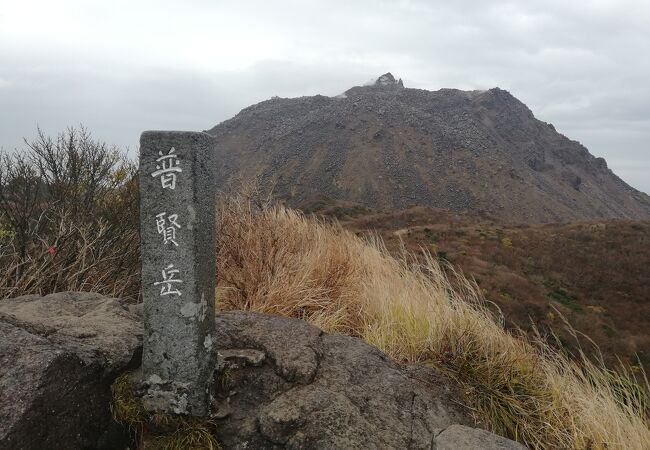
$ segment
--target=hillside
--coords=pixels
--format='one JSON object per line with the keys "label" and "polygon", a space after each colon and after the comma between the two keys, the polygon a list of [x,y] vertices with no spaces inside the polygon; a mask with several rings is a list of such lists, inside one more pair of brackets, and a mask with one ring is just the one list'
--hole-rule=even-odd
{"label": "hillside", "polygon": [[[494,432],[518,439],[530,448],[548,449],[563,448],[646,448],[650,438],[647,427],[647,397],[642,387],[626,377],[590,364],[579,356],[571,361],[552,350],[542,341],[503,329],[501,318],[486,310],[493,307],[480,302],[475,289],[461,276],[448,277],[433,258],[412,265],[413,257],[393,259],[379,241],[362,239],[337,225],[307,217],[295,210],[260,204],[242,197],[221,203],[219,213],[218,294],[220,310],[248,310],[303,319],[326,331],[333,331],[360,337],[397,361],[423,364],[438,368],[459,382],[470,407]],[[358,234],[363,234],[363,220],[388,222],[370,212],[357,217]],[[361,211],[353,205],[334,205],[334,212],[344,219],[347,212]],[[410,220],[408,213],[396,218]]]}
{"label": "hillside", "polygon": [[[650,290],[650,222],[616,219],[558,224],[504,226],[485,218],[422,207],[414,207],[401,211],[377,212],[348,203],[319,199],[301,205],[304,211],[327,217],[336,217],[344,227],[359,234],[378,233],[392,253],[399,254],[403,245],[407,250],[417,253],[424,249],[451,263],[476,281],[486,298],[500,308],[508,325],[530,330],[532,323],[543,332],[552,330],[560,335],[563,346],[570,351],[577,351],[576,340],[566,332],[560,314],[565,316],[575,329],[597,342],[610,368],[618,365],[617,356],[633,365],[640,363],[650,372]],[[588,353],[593,353],[593,347],[581,336],[580,342]]]}
{"label": "hillside", "polygon": [[249,107],[208,131],[217,138],[219,159],[217,182],[225,190],[233,179],[257,179],[261,186],[294,206],[316,195],[356,202],[373,208],[400,209],[413,205],[488,214],[502,221],[535,223],[607,218],[650,218],[650,197],[627,185],[608,168],[604,159],[594,157],[580,144],[558,133],[552,125],[537,120],[526,106],[506,91],[496,88],[485,91],[463,91],[452,89],[433,91],[404,88],[402,83],[386,73],[372,86],[353,87],[338,97],[313,96],[288,99],[274,98]]}

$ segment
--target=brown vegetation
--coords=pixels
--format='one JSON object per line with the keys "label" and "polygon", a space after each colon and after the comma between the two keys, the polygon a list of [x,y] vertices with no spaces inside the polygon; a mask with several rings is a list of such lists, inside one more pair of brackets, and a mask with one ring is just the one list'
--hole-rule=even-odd
{"label": "brown vegetation", "polygon": [[[442,260],[449,261],[467,276],[475,280],[485,298],[499,307],[509,327],[520,327],[530,331],[534,326],[547,334],[554,333],[559,337],[561,347],[570,352],[578,353],[578,342],[593,357],[602,356],[610,367],[618,366],[620,357],[628,365],[650,367],[650,221],[615,220],[561,224],[504,226],[487,219],[424,208],[411,208],[400,212],[360,213],[347,204],[348,215],[337,214],[345,228],[360,234],[379,234],[392,254],[400,254],[402,247],[417,254],[424,248]],[[578,333],[578,340],[567,330],[563,316]],[[331,204],[317,212],[328,215],[336,208]],[[592,339],[599,348],[590,344]]]}
{"label": "brown vegetation", "polygon": [[297,212],[279,207],[258,208],[247,201],[235,200],[224,203],[220,210],[219,288],[218,297],[222,309],[247,309],[302,318],[330,331],[339,331],[361,337],[380,348],[396,360],[432,364],[459,380],[478,418],[495,431],[521,441],[534,448],[643,448],[650,439],[647,417],[647,398],[643,389],[631,379],[603,369],[589,362],[583,354],[576,363],[555,351],[540,338],[532,339],[515,332],[507,332],[485,305],[476,286],[456,274],[451,281],[434,258],[425,255],[423,262],[407,254],[399,260],[391,257],[378,239],[364,240],[338,226],[309,219]]}
{"label": "brown vegetation", "polygon": [[138,200],[134,164],[128,161],[120,151],[94,139],[85,129],[70,128],[53,140],[39,130],[37,139],[26,143],[28,147],[24,152],[0,155],[0,298],[28,294],[44,294],[68,290],[91,291],[135,300],[139,297]]}

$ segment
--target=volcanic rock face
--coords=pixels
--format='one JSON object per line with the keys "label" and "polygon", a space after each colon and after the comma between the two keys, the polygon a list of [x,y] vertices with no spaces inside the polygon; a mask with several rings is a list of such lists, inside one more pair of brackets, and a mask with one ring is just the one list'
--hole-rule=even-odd
{"label": "volcanic rock face", "polygon": [[[215,372],[217,390],[211,418],[217,422],[217,438],[227,449],[415,449],[448,448],[521,450],[521,445],[477,428],[461,400],[456,384],[432,369],[419,366],[401,366],[389,360],[383,353],[359,339],[337,334],[328,334],[300,320],[239,311],[217,314],[215,336],[218,349],[218,362]],[[130,447],[128,431],[110,417],[111,384],[119,374],[137,367],[140,361],[142,336],[141,310],[132,306],[128,309],[117,300],[90,293],[60,293],[42,297],[34,295],[0,300],[0,449],[116,449]]]}
{"label": "volcanic rock face", "polygon": [[138,316],[130,312],[117,300],[90,293],[58,293],[43,297],[35,295],[0,300],[0,449],[39,449],[105,449],[126,448],[130,439],[127,430],[113,420],[110,408],[111,383],[121,373],[140,364],[142,329]]}
{"label": "volcanic rock face", "polygon": [[404,88],[403,83],[401,79],[397,80],[394,77],[390,72],[388,72],[377,79],[375,83],[375,86],[395,86],[400,88]]}
{"label": "volcanic rock face", "polygon": [[528,108],[506,91],[496,88],[485,91],[462,91],[446,88],[435,92],[408,88],[389,73],[381,76],[374,85],[353,87],[338,97],[319,96],[268,100],[244,109],[236,116],[209,130],[217,139],[219,160],[217,182],[220,189],[227,189],[233,179],[256,179],[261,187],[295,205],[315,196],[351,201],[375,208],[398,209],[414,204],[460,211],[482,212],[506,221],[545,222],[607,217],[650,218],[650,197],[630,187],[608,169],[605,161],[590,154],[585,147],[556,132],[553,126],[536,119]]}
{"label": "volcanic rock face", "polygon": [[432,369],[418,366],[401,366],[388,360],[383,353],[359,339],[337,334],[328,334],[300,320],[246,312],[228,312],[217,315],[216,326],[220,365],[217,374],[217,431],[220,442],[228,449],[414,449],[457,448],[482,450],[501,449],[524,450],[521,445],[483,430],[475,429],[467,410],[460,405],[460,396],[453,382]]}

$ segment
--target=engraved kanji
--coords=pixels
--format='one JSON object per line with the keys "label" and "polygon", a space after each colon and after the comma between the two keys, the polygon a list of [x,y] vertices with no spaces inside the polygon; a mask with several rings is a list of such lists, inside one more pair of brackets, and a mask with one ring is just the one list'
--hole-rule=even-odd
{"label": "engraved kanji", "polygon": [[174,264],[169,264],[166,268],[161,271],[163,280],[161,281],[157,281],[153,283],[156,286],[161,286],[160,296],[171,295],[176,295],[180,296],[182,295],[179,289],[175,287],[175,283],[182,283],[183,281],[179,278],[177,278],[179,271],[178,269],[174,269]]}
{"label": "engraved kanji", "polygon": [[182,228],[178,222],[178,214],[171,214],[167,215],[166,211],[156,215],[156,223],[157,231],[163,238],[163,245],[170,243],[174,244],[175,246],[179,245],[176,239],[176,230]]}
{"label": "engraved kanji", "polygon": [[161,151],[159,151],[159,158],[155,159],[157,163],[156,168],[157,170],[150,174],[153,177],[160,177],[161,185],[163,189],[167,188],[168,189],[175,190],[177,173],[181,173],[182,169],[179,165],[178,155],[176,155],[174,146],[166,155]]}

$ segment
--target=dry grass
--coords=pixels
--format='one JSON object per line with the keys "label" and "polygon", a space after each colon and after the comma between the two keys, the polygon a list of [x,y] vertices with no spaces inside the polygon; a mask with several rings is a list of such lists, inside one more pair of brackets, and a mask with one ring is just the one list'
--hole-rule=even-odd
{"label": "dry grass", "polygon": [[650,440],[646,406],[637,384],[587,361],[571,362],[539,339],[535,341],[506,332],[499,320],[486,308],[474,285],[457,273],[450,281],[435,259],[429,258],[422,264],[407,255],[400,260],[390,257],[380,242],[363,240],[337,226],[317,221],[281,207],[257,207],[245,198],[228,201],[220,206],[219,279],[220,309],[244,309],[302,318],[328,331],[338,331],[362,337],[397,360],[411,362],[432,362],[460,382],[476,415],[496,432],[514,438],[534,448],[595,448],[648,449]]}
{"label": "dry grass", "polygon": [[53,292],[70,291],[87,291],[136,301],[139,295],[140,284],[139,261],[139,238],[137,230],[119,228],[105,220],[90,218],[84,222],[75,220],[64,213],[50,210],[38,220],[47,223],[47,232],[35,236],[23,256],[13,247],[11,239],[7,239],[7,244],[0,238],[0,298],[8,298],[29,294],[45,295]]}
{"label": "dry grass", "polygon": [[[507,328],[511,323],[531,332],[533,322],[543,333],[556,332],[565,351],[576,352],[580,340],[589,356],[598,357],[598,352],[584,339],[575,340],[557,317],[556,308],[569,318],[576,330],[589,336],[600,348],[608,365],[618,366],[620,356],[626,365],[644,366],[646,373],[650,373],[650,302],[646,301],[650,296],[650,222],[622,220],[545,225],[507,225],[493,222],[469,215],[457,216],[448,212],[419,207],[413,207],[400,211],[369,212],[341,222],[343,227],[354,232],[377,230],[391,253],[398,256],[401,245],[414,252],[427,248],[450,261],[466,274],[474,276],[485,297],[498,305],[505,314]],[[502,241],[507,237],[513,245],[507,248]]]}

